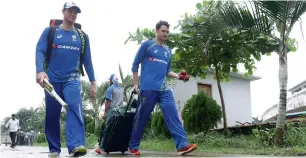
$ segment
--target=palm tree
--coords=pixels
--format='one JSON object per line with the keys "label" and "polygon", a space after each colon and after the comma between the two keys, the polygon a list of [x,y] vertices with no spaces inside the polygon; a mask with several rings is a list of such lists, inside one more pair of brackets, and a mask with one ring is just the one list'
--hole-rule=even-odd
{"label": "palm tree", "polygon": [[120,63],[119,65],[119,70],[120,76],[122,83],[120,83],[120,87],[122,87],[124,91],[124,99],[127,103],[128,99],[128,97],[126,96],[130,95],[130,92],[133,87],[133,77],[131,75],[127,75],[124,77],[121,67]]}
{"label": "palm tree", "polygon": [[[287,82],[288,78],[287,67],[287,54],[290,50],[288,43],[291,30],[294,25],[306,11],[306,1],[250,1],[250,3],[237,4],[237,3],[230,1],[223,2],[222,0],[217,2],[212,2],[211,7],[216,9],[214,13],[206,18],[209,18],[209,22],[201,24],[203,25],[198,27],[201,28],[198,34],[199,38],[198,42],[200,47],[206,51],[205,49],[212,39],[217,36],[220,32],[231,29],[247,30],[251,31],[260,32],[278,41],[279,45],[278,50],[275,50],[279,56],[279,76],[280,94],[278,115],[276,129],[276,143],[281,144],[284,135],[287,89]],[[276,28],[279,33],[279,36],[272,32]]]}
{"label": "palm tree", "polygon": [[[104,82],[100,85],[97,88],[97,93],[94,101],[92,103],[90,99],[91,99],[90,83],[85,81],[81,81],[82,85],[82,89],[81,93],[82,99],[82,103],[84,107],[85,110],[84,111],[85,115],[88,115],[93,117],[95,121],[95,128],[99,127],[98,126],[99,116],[101,109],[100,109],[103,104],[105,101],[106,93],[107,89],[109,86],[109,82]],[[92,108],[91,108],[87,106],[92,106]]]}
{"label": "palm tree", "polygon": [[294,25],[306,11],[306,1],[259,1],[254,3],[256,8],[260,8],[263,13],[276,23],[277,29],[280,34],[278,38],[280,42],[279,47],[278,53],[279,57],[279,84],[280,90],[278,115],[277,119],[276,130],[276,143],[281,144],[283,139],[285,123],[285,119],[287,100],[287,84],[288,80],[287,61],[287,54],[289,50],[287,42],[289,38],[290,33]]}

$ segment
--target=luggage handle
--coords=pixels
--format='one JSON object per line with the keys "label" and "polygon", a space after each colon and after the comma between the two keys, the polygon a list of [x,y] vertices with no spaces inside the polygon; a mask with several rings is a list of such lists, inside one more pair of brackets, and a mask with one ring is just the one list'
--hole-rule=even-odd
{"label": "luggage handle", "polygon": [[133,90],[129,99],[126,109],[124,114],[126,114],[131,103],[131,101],[133,97],[133,95],[137,93],[136,90]]}

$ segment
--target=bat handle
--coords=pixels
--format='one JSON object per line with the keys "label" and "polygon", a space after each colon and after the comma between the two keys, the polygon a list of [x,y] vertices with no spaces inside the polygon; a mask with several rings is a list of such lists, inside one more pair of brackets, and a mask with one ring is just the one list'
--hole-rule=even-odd
{"label": "bat handle", "polygon": [[43,78],[45,79],[43,81],[49,84],[50,85],[51,85],[47,78]]}

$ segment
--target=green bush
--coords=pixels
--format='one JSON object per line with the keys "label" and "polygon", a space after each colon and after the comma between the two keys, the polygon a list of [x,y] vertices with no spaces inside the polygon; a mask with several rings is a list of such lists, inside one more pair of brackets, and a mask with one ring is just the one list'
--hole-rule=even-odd
{"label": "green bush", "polygon": [[86,133],[89,133],[94,134],[95,131],[94,122],[93,120],[92,122],[86,125]]}
{"label": "green bush", "polygon": [[170,132],[169,132],[165,122],[164,119],[164,118],[161,111],[157,111],[159,112],[154,112],[152,115],[151,125],[151,129],[152,131],[154,136],[164,137],[169,138],[171,138],[171,136]]}
{"label": "green bush", "polygon": [[46,142],[45,134],[43,133],[42,133],[38,135],[37,138],[37,143],[42,143]]}
{"label": "green bush", "polygon": [[92,134],[86,132],[85,137],[86,135],[86,138],[90,137]]}
{"label": "green bush", "polygon": [[144,131],[143,139],[146,139],[151,137],[152,135],[152,130],[151,126],[152,122],[152,115],[150,115],[149,120],[147,126]]}
{"label": "green bush", "polygon": [[253,129],[252,132],[255,137],[259,143],[263,144],[261,145],[265,145],[269,146],[274,145],[275,132],[275,128],[271,128],[271,129],[266,128],[264,129]]}
{"label": "green bush", "polygon": [[222,121],[221,120],[222,114],[221,107],[217,104],[215,100],[214,100],[203,92],[202,91],[197,94],[198,95],[193,95],[187,102],[184,107],[182,113],[182,118],[184,122],[184,127],[187,131],[192,133],[207,132],[208,130],[213,128],[217,126],[218,122]]}
{"label": "green bush", "polygon": [[[304,123],[302,122],[301,122],[297,124],[290,123],[286,123],[285,133],[283,142],[282,146],[285,147],[304,147],[306,144],[306,127]],[[257,141],[260,145],[268,146],[272,146],[276,145],[275,142],[275,133],[276,129],[274,128],[269,129],[267,128],[260,128],[256,129],[253,129],[252,131]]]}
{"label": "green bush", "polygon": [[303,122],[299,123],[301,124],[295,125],[291,123],[287,123],[286,126],[287,126],[286,131],[284,142],[285,145],[288,146],[299,146],[304,147],[306,144],[306,127],[304,123]]}
{"label": "green bush", "polygon": [[96,137],[100,137],[101,132],[101,128],[104,121],[103,120],[99,120],[98,123],[98,125],[96,129],[95,130],[94,134]]}
{"label": "green bush", "polygon": [[85,123],[85,127],[89,124],[93,122],[95,120],[90,117],[85,115],[84,118]]}
{"label": "green bush", "polygon": [[67,141],[66,140],[66,121],[62,120],[61,119],[60,126],[60,138],[61,142]]}

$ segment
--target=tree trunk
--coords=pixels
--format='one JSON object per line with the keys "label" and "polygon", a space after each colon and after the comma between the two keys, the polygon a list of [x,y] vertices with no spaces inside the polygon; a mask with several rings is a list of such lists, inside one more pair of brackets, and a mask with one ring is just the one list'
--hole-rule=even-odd
{"label": "tree trunk", "polygon": [[226,111],[225,106],[223,94],[220,82],[219,70],[218,69],[216,61],[216,57],[215,60],[215,64],[214,62],[215,72],[216,77],[218,88],[219,94],[220,96],[221,104],[223,115],[223,125],[224,133],[227,134],[228,134],[227,123]]}
{"label": "tree trunk", "polygon": [[275,141],[277,145],[281,145],[283,141],[285,125],[286,121],[286,115],[287,95],[287,83],[288,79],[287,62],[287,48],[285,44],[280,44],[279,51],[279,83],[280,91],[279,98],[278,111],[278,115],[276,125]]}
{"label": "tree trunk", "polygon": [[100,114],[95,114],[95,119],[94,117],[95,121],[95,130],[98,126],[99,121],[98,123],[98,121],[99,117],[98,119],[99,115]]}

